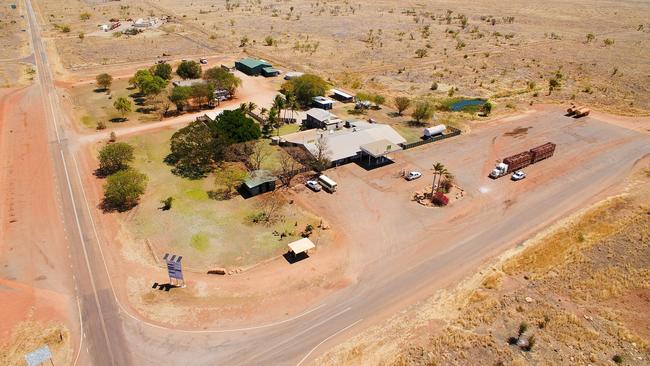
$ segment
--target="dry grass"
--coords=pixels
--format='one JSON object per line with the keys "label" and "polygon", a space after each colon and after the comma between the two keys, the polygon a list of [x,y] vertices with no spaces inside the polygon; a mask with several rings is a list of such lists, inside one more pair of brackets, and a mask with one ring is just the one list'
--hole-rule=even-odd
{"label": "dry grass", "polygon": [[[609,364],[614,354],[622,355],[628,365],[646,365],[650,359],[650,322],[646,311],[650,306],[650,217],[647,203],[650,198],[650,184],[643,171],[636,175],[637,182],[626,195],[609,199],[579,214],[538,238],[526,247],[505,257],[500,264],[485,274],[478,274],[468,280],[454,293],[448,293],[444,302],[439,296],[340,346],[321,358],[321,364],[354,365],[456,365],[476,364],[493,365],[501,362],[506,365],[547,364]],[[521,323],[529,324],[521,339],[535,338],[535,345],[529,353],[508,343],[508,337],[516,337]],[[440,311],[442,302],[450,312]],[[435,321],[437,327],[427,326]]]}
{"label": "dry grass", "polygon": [[39,322],[31,320],[25,320],[17,325],[12,332],[9,339],[4,339],[0,349],[0,364],[10,366],[25,365],[24,354],[31,352],[44,345],[48,345],[54,357],[55,364],[60,365],[70,364],[71,356],[70,336],[68,330],[63,325],[57,324],[43,324]]}

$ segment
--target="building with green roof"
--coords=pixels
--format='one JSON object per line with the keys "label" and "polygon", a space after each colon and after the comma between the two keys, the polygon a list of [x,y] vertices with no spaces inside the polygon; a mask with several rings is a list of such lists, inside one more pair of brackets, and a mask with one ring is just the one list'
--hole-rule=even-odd
{"label": "building with green roof", "polygon": [[248,75],[252,76],[256,76],[262,74],[264,68],[272,68],[272,65],[264,60],[251,58],[245,58],[235,62],[235,68],[240,71]]}
{"label": "building with green roof", "polygon": [[254,196],[262,193],[269,192],[275,190],[275,184],[277,177],[273,176],[269,171],[265,170],[257,170],[252,172],[249,176],[244,182],[241,187],[241,191],[242,195],[246,198]]}

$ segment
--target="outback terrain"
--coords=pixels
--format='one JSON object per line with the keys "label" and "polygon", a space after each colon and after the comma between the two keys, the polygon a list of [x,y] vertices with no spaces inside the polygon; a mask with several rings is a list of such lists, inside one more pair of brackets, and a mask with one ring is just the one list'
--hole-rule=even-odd
{"label": "outback terrain", "polygon": [[[650,5],[638,0],[505,1],[191,0],[22,0],[3,4],[0,13],[0,297],[0,365],[24,365],[24,354],[48,344],[55,365],[444,365],[611,364],[644,365],[650,363],[650,62]],[[334,193],[309,189],[305,184],[323,171],[281,142],[284,137],[304,129],[299,123],[271,123],[272,110],[303,120],[310,106],[283,101],[284,75],[265,78],[230,69],[243,57],[263,58],[281,70],[315,74],[325,87],[372,97],[372,107],[357,110],[354,103],[335,102],[332,112],[342,119],[388,125],[407,141],[376,168],[359,161],[329,167],[323,172],[339,184]],[[553,156],[526,167],[526,180],[490,179],[496,161],[551,141],[556,145]],[[239,82],[231,99],[215,101],[214,88],[201,97],[192,85],[174,103],[174,84],[203,76],[210,67]],[[275,191],[249,196],[241,184],[262,172],[276,174]],[[418,198],[444,177],[448,187],[445,205],[419,204]],[[192,176],[178,170],[181,153],[192,159],[208,154],[208,169]],[[125,206],[111,206],[108,192],[114,182],[137,187]],[[183,286],[172,285],[164,253],[183,255]],[[423,142],[423,127],[441,124],[458,133]],[[286,245],[307,237],[317,246],[298,259]],[[569,103],[588,106],[592,113],[579,119],[565,114]],[[232,137],[220,119],[227,112],[239,113]],[[101,170],[109,150],[118,155],[113,171]],[[479,99],[481,107],[453,110],[452,104]],[[434,116],[415,118],[416,105],[426,103]],[[182,75],[179,68],[192,60],[199,75]],[[394,97],[409,97],[410,105],[400,110]],[[139,18],[152,26],[126,31]],[[421,172],[420,180],[403,179],[411,171]],[[194,169],[204,161],[188,159]]]}

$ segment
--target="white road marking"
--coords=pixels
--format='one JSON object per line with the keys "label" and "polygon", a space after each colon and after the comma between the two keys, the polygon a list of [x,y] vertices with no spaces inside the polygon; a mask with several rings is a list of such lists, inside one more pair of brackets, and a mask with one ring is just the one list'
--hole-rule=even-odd
{"label": "white road marking", "polygon": [[360,319],[345,327],[326,338],[318,344],[311,349],[297,364],[297,366],[299,366],[321,345],[337,335],[351,328],[360,322],[364,319]]}
{"label": "white road marking", "polygon": [[107,342],[111,359],[114,360],[109,338],[107,333],[104,319],[102,313],[101,304],[100,304],[95,283],[94,278],[87,251],[81,228],[80,221],[76,208],[76,203],[74,199],[73,193],[66,162],[64,157],[63,150],[60,150],[61,159],[63,164],[66,181],[68,188],[74,215],[79,237],[81,242],[87,269],[90,275],[90,281],[93,291],[93,295],[98,308],[101,327]]}

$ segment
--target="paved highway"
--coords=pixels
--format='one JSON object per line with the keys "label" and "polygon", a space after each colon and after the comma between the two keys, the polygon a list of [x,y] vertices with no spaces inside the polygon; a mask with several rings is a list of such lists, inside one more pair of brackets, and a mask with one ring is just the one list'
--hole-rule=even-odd
{"label": "paved highway", "polygon": [[[632,143],[611,154],[616,164],[602,164],[575,176],[571,185],[556,187],[544,197],[532,198],[535,210],[513,211],[502,217],[496,217],[489,212],[480,213],[476,218],[491,223],[485,231],[473,233],[457,233],[459,239],[444,252],[421,252],[418,245],[369,266],[355,284],[328,297],[296,317],[282,320],[274,324],[252,325],[246,329],[186,330],[169,329],[148,323],[123,306],[115,295],[102,250],[104,240],[98,231],[81,181],[73,135],[66,130],[67,123],[55,90],[47,55],[41,39],[39,27],[30,0],[26,0],[32,41],[44,106],[48,114],[51,153],[55,161],[57,186],[65,202],[63,210],[67,232],[72,233],[70,246],[80,304],[82,334],[75,365],[305,365],[334,344],[376,322],[378,314],[388,315],[416,300],[422,299],[436,289],[452,284],[488,257],[497,253],[562,215],[577,209],[593,196],[593,191],[582,188],[592,186],[607,187],[616,182],[616,175],[628,170],[636,158],[648,152],[648,144]],[[553,196],[556,203],[548,203],[548,196]],[[535,227],[521,223],[539,223]]]}

